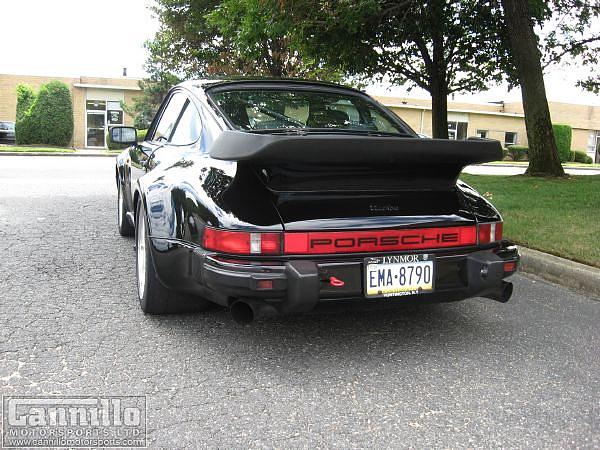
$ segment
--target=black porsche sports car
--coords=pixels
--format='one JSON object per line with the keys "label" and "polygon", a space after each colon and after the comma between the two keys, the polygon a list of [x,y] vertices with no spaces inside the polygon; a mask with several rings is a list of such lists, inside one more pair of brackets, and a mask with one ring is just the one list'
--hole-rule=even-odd
{"label": "black porsche sports car", "polygon": [[212,302],[229,307],[235,320],[244,324],[264,315],[307,312],[319,306],[351,302],[365,305],[413,301],[455,301],[479,295],[506,303],[512,294],[512,284],[504,280],[518,269],[519,255],[517,248],[502,237],[503,220],[497,210],[472,188],[456,179],[464,166],[502,158],[500,143],[480,138],[461,141],[422,139],[396,115],[360,91],[338,85],[296,80],[201,80],[182,83],[171,90],[154,119],[143,142],[137,142],[135,128],[115,127],[110,130],[112,140],[130,146],[117,157],[118,225],[121,235],[135,235],[137,254],[137,286],[142,311],[155,314],[204,308]]}

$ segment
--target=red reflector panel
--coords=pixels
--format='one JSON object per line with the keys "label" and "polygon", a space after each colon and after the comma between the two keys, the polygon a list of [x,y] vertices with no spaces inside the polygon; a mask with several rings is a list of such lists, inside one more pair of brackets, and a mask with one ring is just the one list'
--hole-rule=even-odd
{"label": "red reflector panel", "polygon": [[514,261],[510,262],[507,262],[503,264],[503,268],[504,272],[513,272],[515,271],[517,267],[517,263]]}
{"label": "red reflector panel", "polygon": [[257,287],[260,289],[273,289],[273,281],[271,280],[258,280],[257,283]]}
{"label": "red reflector panel", "polygon": [[205,249],[226,253],[247,255],[254,254],[267,254],[271,255],[280,254],[281,238],[279,233],[254,233],[238,231],[219,230],[206,227],[204,233],[202,245]]}
{"label": "red reflector panel", "polygon": [[475,225],[456,227],[413,229],[340,232],[287,232],[284,236],[284,254],[320,254],[366,252],[376,252],[454,247],[473,245],[477,244],[477,234]]}

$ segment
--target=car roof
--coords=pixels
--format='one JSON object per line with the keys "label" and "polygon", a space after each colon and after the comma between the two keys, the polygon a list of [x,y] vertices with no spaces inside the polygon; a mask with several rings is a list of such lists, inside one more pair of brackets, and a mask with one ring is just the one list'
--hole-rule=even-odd
{"label": "car roof", "polygon": [[311,80],[292,78],[273,78],[251,77],[245,77],[243,78],[211,78],[191,80],[181,83],[181,86],[199,89],[206,92],[215,88],[227,87],[236,88],[251,87],[255,88],[260,87],[288,87],[292,88],[296,87],[319,88],[323,88],[327,90],[343,90],[351,93],[365,95],[364,92],[354,88],[330,82]]}

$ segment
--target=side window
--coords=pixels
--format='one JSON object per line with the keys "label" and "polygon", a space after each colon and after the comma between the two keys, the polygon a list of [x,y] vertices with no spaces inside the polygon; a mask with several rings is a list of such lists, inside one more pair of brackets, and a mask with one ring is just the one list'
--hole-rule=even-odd
{"label": "side window", "polygon": [[179,93],[175,93],[170,99],[168,104],[163,113],[156,127],[152,140],[157,142],[164,141],[169,139],[174,129],[183,107],[187,99],[186,99],[185,95]]}
{"label": "side window", "polygon": [[171,137],[170,143],[174,145],[188,145],[194,143],[199,139],[201,132],[201,120],[198,112],[195,106],[191,102],[187,102],[185,109],[178,121],[174,132]]}

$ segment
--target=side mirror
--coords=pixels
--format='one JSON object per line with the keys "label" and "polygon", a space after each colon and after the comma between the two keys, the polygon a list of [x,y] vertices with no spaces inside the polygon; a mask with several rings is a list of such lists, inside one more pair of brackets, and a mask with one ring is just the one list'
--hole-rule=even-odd
{"label": "side mirror", "polygon": [[134,127],[116,126],[111,128],[109,132],[111,141],[115,143],[127,145],[135,145],[137,142],[137,131]]}

